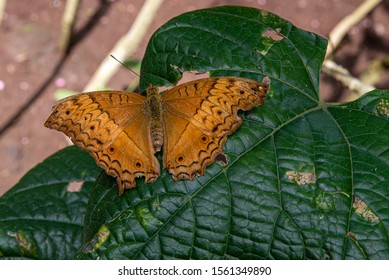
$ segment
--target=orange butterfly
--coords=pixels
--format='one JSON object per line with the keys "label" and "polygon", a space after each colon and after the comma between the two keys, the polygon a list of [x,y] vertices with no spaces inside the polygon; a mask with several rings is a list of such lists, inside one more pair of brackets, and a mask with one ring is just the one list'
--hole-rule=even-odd
{"label": "orange butterfly", "polygon": [[174,180],[186,179],[193,180],[196,175],[204,175],[206,166],[214,162],[217,155],[221,153],[228,136],[234,132],[241,124],[242,120],[237,114],[237,110],[249,110],[264,103],[264,99],[270,85],[270,79],[265,77],[261,83],[253,80],[237,77],[217,77],[197,80],[177,86],[161,94],[155,86],[148,87],[146,97],[135,93],[119,91],[99,91],[80,94],[61,100],[53,107],[53,111],[44,126],[64,132],[73,143],[89,152],[99,165],[110,175],[116,177],[120,194],[129,189],[136,187],[135,177],[145,176],[145,183],[154,182],[160,174],[160,165],[154,154],[163,148],[163,165],[172,175]]}

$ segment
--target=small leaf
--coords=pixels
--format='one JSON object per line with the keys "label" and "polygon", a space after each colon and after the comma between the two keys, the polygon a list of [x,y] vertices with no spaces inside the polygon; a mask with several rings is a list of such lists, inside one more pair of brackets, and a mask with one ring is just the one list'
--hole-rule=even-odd
{"label": "small leaf", "polygon": [[77,93],[68,89],[62,88],[58,88],[57,90],[56,88],[54,95],[56,100],[60,100],[76,94]]}

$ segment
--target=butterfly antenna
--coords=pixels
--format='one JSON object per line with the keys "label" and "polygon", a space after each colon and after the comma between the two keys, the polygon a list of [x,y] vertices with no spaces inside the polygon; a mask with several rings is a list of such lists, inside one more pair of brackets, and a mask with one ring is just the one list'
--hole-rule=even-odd
{"label": "butterfly antenna", "polygon": [[110,56],[115,60],[118,62],[128,70],[137,76],[140,77],[140,75],[134,71],[122,62],[117,59],[116,57],[111,54]]}

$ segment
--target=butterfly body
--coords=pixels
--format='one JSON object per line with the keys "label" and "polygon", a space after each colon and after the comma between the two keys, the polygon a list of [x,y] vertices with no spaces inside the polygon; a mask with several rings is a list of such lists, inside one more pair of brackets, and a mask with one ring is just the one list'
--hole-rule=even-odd
{"label": "butterfly body", "polygon": [[241,124],[242,120],[237,114],[237,110],[249,110],[263,103],[271,81],[266,77],[262,83],[256,81],[238,77],[221,77],[197,80],[177,86],[161,94],[156,87],[149,86],[146,97],[135,93],[115,91],[107,91],[84,93],[59,101],[54,107],[52,113],[44,125],[62,132],[69,136],[74,144],[88,151],[100,166],[110,175],[116,177],[120,193],[136,186],[135,178],[144,176],[146,184],[154,181],[160,176],[160,165],[154,154],[162,150],[163,156],[163,165],[175,180],[187,179],[191,180],[204,174],[206,166],[215,161],[215,157],[221,152],[228,135],[232,134]]}
{"label": "butterfly body", "polygon": [[163,115],[164,107],[162,99],[159,93],[157,88],[151,85],[147,90],[147,97],[145,103],[145,115],[149,115],[149,126],[151,142],[155,152],[159,152],[163,144]]}

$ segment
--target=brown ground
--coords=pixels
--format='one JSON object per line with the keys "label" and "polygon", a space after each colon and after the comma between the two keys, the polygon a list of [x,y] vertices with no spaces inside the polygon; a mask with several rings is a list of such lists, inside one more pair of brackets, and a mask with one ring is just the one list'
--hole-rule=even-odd
{"label": "brown ground", "polygon": [[[46,90],[26,107],[15,122],[0,135],[0,195],[15,184],[28,170],[59,149],[65,147],[67,143],[63,135],[48,129],[43,126],[53,104],[57,78],[62,78],[66,83],[65,87],[77,91],[82,89],[101,61],[121,36],[129,29],[143,2],[139,0],[126,0],[108,1],[101,6],[102,1],[94,0],[84,0],[81,5],[76,30],[84,30],[79,37],[79,41],[73,49],[69,58],[50,82]],[[60,58],[58,47],[61,19],[64,9],[65,0],[39,1],[18,0],[20,1],[8,1],[5,16],[0,28],[0,131],[14,115],[50,77]],[[150,36],[156,29],[172,17],[191,10],[222,5],[242,5],[265,9],[289,20],[299,27],[326,37],[336,24],[364,1],[360,0],[333,1],[311,0],[237,0],[233,1],[223,0],[187,1],[165,0],[134,58],[141,59]],[[389,5],[383,4],[357,26],[353,28],[337,56],[337,60],[347,67],[354,75],[358,75],[367,68],[369,61],[389,55],[385,51],[389,50]],[[322,95],[325,100],[333,101],[341,99],[342,88],[330,78],[324,77],[322,81]],[[108,85],[112,88],[121,89],[133,78],[127,70],[121,70]],[[389,88],[388,75],[376,85],[382,88]]]}

